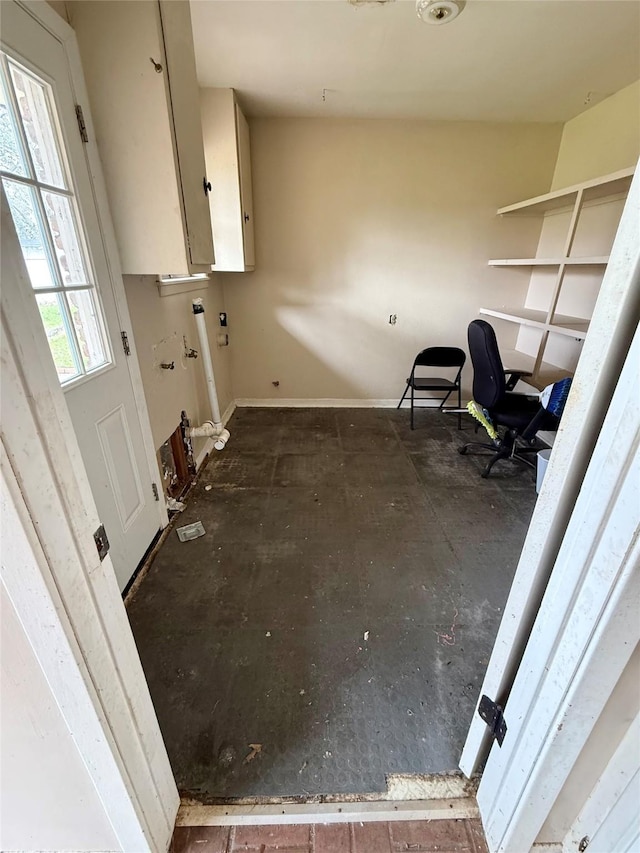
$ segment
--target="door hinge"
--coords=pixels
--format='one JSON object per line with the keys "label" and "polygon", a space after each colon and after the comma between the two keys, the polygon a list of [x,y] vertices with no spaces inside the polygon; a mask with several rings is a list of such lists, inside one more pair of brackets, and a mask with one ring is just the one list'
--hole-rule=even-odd
{"label": "door hinge", "polygon": [[157,484],[155,483],[156,482],[152,483],[152,490],[154,498],[155,501],[159,501],[159,493]]}
{"label": "door hinge", "polygon": [[82,106],[76,103],[75,109],[77,120],[78,125],[81,138],[84,143],[88,143],[89,140],[86,125],[84,118]]}
{"label": "door hinge", "polygon": [[124,353],[126,356],[130,356],[131,354],[130,344],[129,344],[127,332],[121,331],[121,336]]}
{"label": "door hinge", "polygon": [[478,707],[478,714],[485,722],[491,731],[492,736],[498,743],[501,747],[507,731],[507,725],[503,715],[503,708],[487,696],[483,694]]}
{"label": "door hinge", "polygon": [[101,563],[108,553],[110,547],[108,538],[103,524],[95,532],[93,536]]}

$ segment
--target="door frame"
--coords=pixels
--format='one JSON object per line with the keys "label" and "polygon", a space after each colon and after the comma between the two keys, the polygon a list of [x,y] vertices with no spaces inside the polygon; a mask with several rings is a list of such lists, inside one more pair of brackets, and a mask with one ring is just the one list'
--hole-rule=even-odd
{"label": "door frame", "polygon": [[[122,851],[164,851],[169,845],[180,800],[110,557],[100,561],[92,534],[101,525],[64,395],[56,374],[5,194],[0,192],[1,279],[0,310],[2,365],[1,401],[2,409],[0,461],[2,467],[3,535],[2,584],[14,607],[122,847]],[[74,31],[44,2],[17,3],[63,45],[68,60],[69,82],[75,102],[82,104],[90,141],[85,153],[121,329],[131,329],[124,288]],[[134,343],[129,334],[133,355],[127,359],[145,447],[145,456],[151,480],[160,483],[149,418]],[[158,501],[158,527],[168,523],[164,501]]]}
{"label": "door frame", "polygon": [[[640,327],[631,345],[579,495],[504,712],[508,729],[500,748],[493,746],[484,770],[477,797],[491,851],[530,850],[640,642],[640,413],[638,409],[638,382],[640,375]],[[581,769],[586,780],[589,772],[585,766]]]}
{"label": "door frame", "polygon": [[[2,581],[22,624],[124,850],[166,850],[178,805],[178,794],[109,555],[101,562],[92,536],[100,523],[67,407],[44,334],[5,194],[0,192],[2,383],[2,468],[7,490],[3,510],[4,529]],[[22,538],[7,524],[12,515],[19,517]]]}
{"label": "door frame", "polygon": [[[15,507],[32,548],[31,574],[22,566],[4,574],[5,583],[103,801],[126,850],[159,850],[167,847],[178,805],[177,791],[109,556],[100,563],[91,534],[100,524],[63,395],[43,335],[33,333],[40,323],[30,292],[29,281],[8,209],[2,208],[2,331],[3,463],[11,505]],[[547,583],[551,555],[554,562],[619,374],[637,306],[638,257],[636,219],[624,211],[621,227],[622,239],[617,240],[605,279],[614,297],[594,320],[589,349],[586,344],[580,369],[593,380],[582,401],[582,423],[550,465],[522,557],[540,569],[530,574],[528,588],[518,587],[510,596],[524,616],[513,625],[501,626],[494,654],[504,665],[495,692],[506,689],[508,670],[518,664],[532,623],[525,624],[524,615],[535,612]],[[91,141],[95,139],[74,31],[42,0],[25,0],[19,3],[65,46],[70,64],[70,81],[77,101],[83,105]],[[90,142],[86,151],[123,329],[131,327],[96,145]],[[136,358],[129,361],[143,432],[150,436],[150,425]],[[469,737],[476,744],[467,755],[467,767],[473,769],[486,743],[483,727],[474,720]],[[158,470],[151,442],[148,451],[150,470]],[[273,818],[282,813],[282,806],[273,806]],[[14,280],[22,286],[9,289],[5,283]],[[531,559],[537,548],[541,555],[538,563]],[[633,183],[637,195],[639,180],[637,173]],[[362,819],[352,812],[346,819]],[[310,803],[309,816],[318,810]]]}

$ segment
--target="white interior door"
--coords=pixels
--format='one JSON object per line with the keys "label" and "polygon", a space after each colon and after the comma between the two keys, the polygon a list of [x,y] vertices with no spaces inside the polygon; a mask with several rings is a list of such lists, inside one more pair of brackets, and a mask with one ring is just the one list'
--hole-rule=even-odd
{"label": "white interior door", "polygon": [[[637,323],[640,307],[640,175],[636,172],[549,466],[520,561],[481,692],[503,705],[506,730],[501,746],[493,742],[478,792],[478,801],[491,853],[519,853],[529,851],[640,639],[637,614],[640,607],[640,416],[636,402],[640,380],[640,334]],[[459,766],[470,776],[486,756],[488,726],[475,715]]]}
{"label": "white interior door", "polygon": [[2,4],[2,102],[0,106],[0,172],[41,318],[74,427],[98,511],[110,544],[112,561],[122,590],[162,523],[152,486],[152,476],[122,338],[113,280],[76,113],[68,58],[63,44],[22,6],[12,2]]}
{"label": "white interior door", "polygon": [[640,330],[629,352],[528,643],[504,711],[507,730],[501,747],[493,746],[478,791],[477,797],[490,850],[517,853],[530,850],[549,812],[640,640],[640,415],[636,401],[640,376]]}

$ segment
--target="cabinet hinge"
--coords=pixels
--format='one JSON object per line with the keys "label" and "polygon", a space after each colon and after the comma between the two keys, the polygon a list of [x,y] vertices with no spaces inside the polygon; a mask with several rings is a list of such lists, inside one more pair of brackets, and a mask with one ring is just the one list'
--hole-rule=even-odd
{"label": "cabinet hinge", "polygon": [[84,119],[82,106],[76,103],[75,109],[77,120],[78,125],[81,138],[84,143],[88,143],[89,140],[85,121]]}
{"label": "cabinet hinge", "polygon": [[129,357],[131,353],[130,344],[129,344],[127,332],[121,331],[121,336],[124,354]]}
{"label": "cabinet hinge", "polygon": [[485,721],[491,732],[492,736],[498,743],[501,747],[507,731],[507,725],[503,715],[503,708],[487,696],[483,694],[478,707],[478,715]]}
{"label": "cabinet hinge", "polygon": [[95,532],[93,536],[101,563],[108,553],[110,547],[107,535],[104,527],[102,524]]}
{"label": "cabinet hinge", "polygon": [[154,498],[155,501],[159,501],[159,492],[157,484],[155,482],[151,484],[152,486],[152,490]]}

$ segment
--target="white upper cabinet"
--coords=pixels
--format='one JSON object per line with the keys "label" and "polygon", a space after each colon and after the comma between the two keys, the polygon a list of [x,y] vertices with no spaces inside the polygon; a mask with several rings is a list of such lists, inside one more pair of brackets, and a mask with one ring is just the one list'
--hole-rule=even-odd
{"label": "white upper cabinet", "polygon": [[253,270],[255,266],[249,128],[245,117],[239,107],[233,89],[224,88],[204,88],[199,91],[207,173],[212,185],[211,202],[211,220],[216,248],[216,257],[212,270],[219,271],[243,272]]}
{"label": "white upper cabinet", "polygon": [[209,203],[190,12],[188,0],[99,0],[78,0],[71,5],[72,24],[77,34],[124,274],[183,274],[209,271],[214,260]]}

